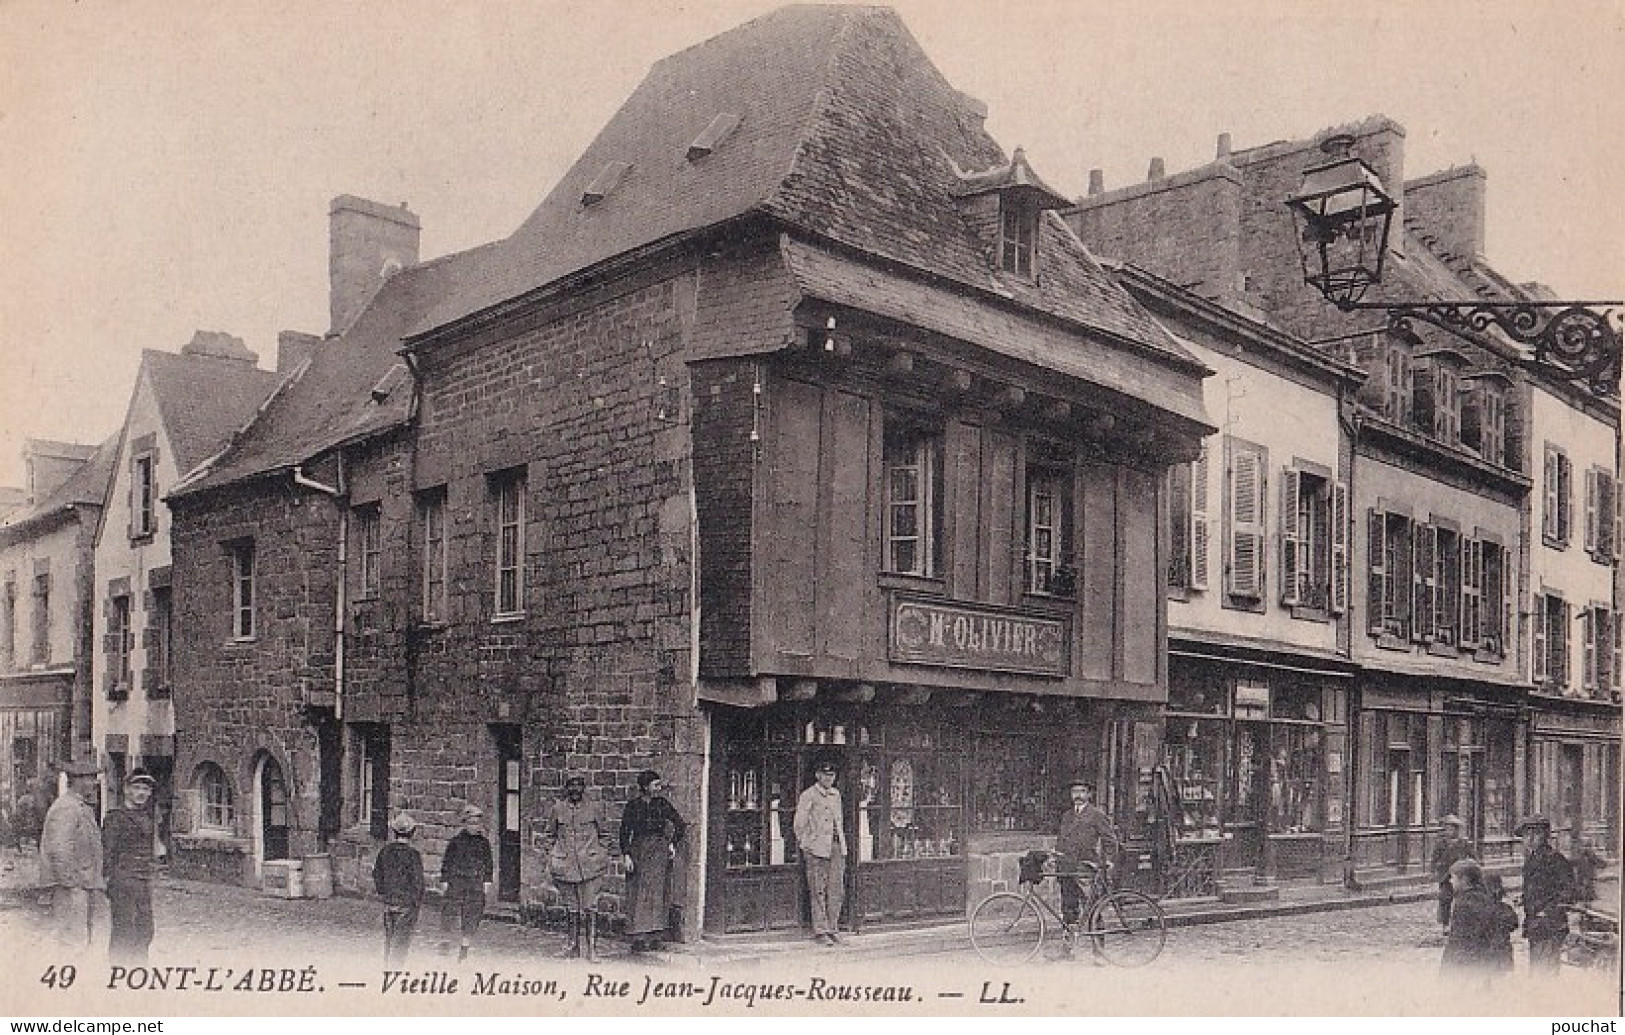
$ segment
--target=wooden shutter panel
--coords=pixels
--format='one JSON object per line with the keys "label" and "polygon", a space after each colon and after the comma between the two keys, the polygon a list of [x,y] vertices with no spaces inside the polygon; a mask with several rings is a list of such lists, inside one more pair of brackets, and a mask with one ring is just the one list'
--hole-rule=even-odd
{"label": "wooden shutter panel", "polygon": [[1598,513],[1599,507],[1597,470],[1588,468],[1585,472],[1584,501],[1584,518],[1583,547],[1589,553],[1594,553],[1598,548]]}
{"label": "wooden shutter panel", "polygon": [[1595,549],[1599,560],[1605,561],[1614,556],[1616,549],[1617,528],[1615,510],[1617,496],[1613,476],[1606,471],[1599,470],[1596,474],[1596,514],[1597,528]]}
{"label": "wooden shutter panel", "polygon": [[1413,526],[1412,547],[1412,587],[1411,630],[1413,639],[1424,642],[1431,639],[1434,633],[1434,615],[1435,571],[1434,567],[1436,530],[1433,526],[1417,524]]}
{"label": "wooden shutter panel", "polygon": [[1548,610],[1547,599],[1544,594],[1535,594],[1534,599],[1534,612],[1532,624],[1531,669],[1532,680],[1537,683],[1543,683],[1548,677]]}
{"label": "wooden shutter panel", "polygon": [[1613,639],[1612,635],[1613,617],[1607,609],[1597,608],[1593,613],[1596,624],[1595,641],[1596,674],[1593,689],[1593,697],[1605,697],[1612,684]]}
{"label": "wooden shutter panel", "polygon": [[1330,515],[1330,608],[1333,614],[1344,614],[1348,609],[1350,587],[1348,489],[1346,483],[1336,482],[1332,488]]}
{"label": "wooden shutter panel", "polygon": [[1255,598],[1261,596],[1264,579],[1263,536],[1264,475],[1260,454],[1250,451],[1238,451],[1233,455],[1230,488],[1231,526],[1227,592],[1236,596]]}
{"label": "wooden shutter panel", "polygon": [[1597,624],[1598,610],[1588,608],[1583,615],[1583,629],[1581,686],[1587,693],[1594,692],[1597,684],[1597,657],[1599,644]]}
{"label": "wooden shutter panel", "polygon": [[1209,581],[1209,494],[1208,483],[1210,466],[1208,446],[1204,444],[1197,459],[1191,466],[1191,548],[1190,589],[1207,590]]}
{"label": "wooden shutter panel", "polygon": [[1290,467],[1284,467],[1280,497],[1280,544],[1281,548],[1280,599],[1283,605],[1296,605],[1302,602],[1302,580],[1307,559],[1303,554],[1303,531],[1300,527],[1298,501],[1301,482],[1301,473]]}
{"label": "wooden shutter panel", "polygon": [[1459,575],[1457,581],[1458,596],[1455,604],[1457,612],[1458,645],[1476,649],[1481,635],[1483,590],[1483,550],[1481,541],[1463,538],[1460,542]]}
{"label": "wooden shutter panel", "polygon": [[1368,510],[1368,632],[1379,635],[1384,629],[1384,617],[1387,611],[1386,591],[1390,584],[1389,573],[1387,569],[1388,547],[1386,540],[1386,516],[1381,510]]}
{"label": "wooden shutter panel", "polygon": [[1542,534],[1545,539],[1559,539],[1558,518],[1558,468],[1556,451],[1548,445],[1545,451],[1544,460]]}
{"label": "wooden shutter panel", "polygon": [[1558,536],[1565,546],[1572,540],[1572,463],[1567,455],[1559,452],[1557,456],[1558,490],[1557,508],[1558,518]]}
{"label": "wooden shutter panel", "polygon": [[1617,612],[1612,615],[1611,628],[1611,650],[1610,685],[1614,695],[1619,695],[1622,683],[1622,668],[1625,668],[1625,636],[1621,636],[1625,628],[1625,614]]}
{"label": "wooden shutter panel", "polygon": [[[1612,554],[1615,560],[1622,560],[1622,541],[1625,541],[1625,481],[1616,481],[1614,485],[1614,495],[1613,504],[1614,508]],[[1619,670],[1616,665],[1615,672]]]}

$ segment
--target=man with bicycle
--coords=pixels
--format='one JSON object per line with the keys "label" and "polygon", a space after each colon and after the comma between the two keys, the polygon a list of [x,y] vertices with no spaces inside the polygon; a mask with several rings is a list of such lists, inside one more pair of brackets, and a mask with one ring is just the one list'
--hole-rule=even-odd
{"label": "man with bicycle", "polygon": [[[1061,857],[1059,867],[1064,872],[1078,872],[1087,861],[1104,867],[1116,856],[1121,842],[1110,820],[1102,809],[1093,803],[1094,785],[1079,776],[1069,783],[1068,790],[1071,806],[1060,820],[1055,850]],[[1077,877],[1063,876],[1058,879],[1062,903],[1062,917],[1069,924],[1077,923],[1082,915],[1082,902],[1092,893]]]}

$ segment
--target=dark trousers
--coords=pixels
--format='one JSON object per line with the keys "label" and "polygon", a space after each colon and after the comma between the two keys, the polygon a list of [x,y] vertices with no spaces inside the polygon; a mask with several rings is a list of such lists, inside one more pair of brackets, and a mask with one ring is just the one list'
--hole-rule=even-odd
{"label": "dark trousers", "polygon": [[1062,918],[1068,923],[1077,923],[1082,918],[1081,911],[1093,893],[1086,889],[1082,881],[1075,877],[1061,876],[1058,880],[1062,906]]}
{"label": "dark trousers", "polygon": [[448,935],[459,931],[462,937],[471,939],[477,931],[483,916],[486,901],[482,882],[458,881],[449,881],[443,900],[441,915],[441,929],[444,934]]}
{"label": "dark trousers", "polygon": [[1439,924],[1443,927],[1449,928],[1454,892],[1452,883],[1447,879],[1440,883],[1438,895],[1437,915]]}
{"label": "dark trousers", "polygon": [[151,885],[149,881],[135,880],[111,881],[107,888],[110,918],[109,956],[112,962],[127,965],[145,965],[154,932]]}
{"label": "dark trousers", "polygon": [[384,913],[385,959],[386,965],[404,963],[417,923],[419,911],[418,904],[404,907],[387,906]]}
{"label": "dark trousers", "polygon": [[1555,973],[1559,967],[1561,951],[1566,939],[1566,933],[1560,933],[1555,936],[1544,936],[1528,939],[1530,970]]}

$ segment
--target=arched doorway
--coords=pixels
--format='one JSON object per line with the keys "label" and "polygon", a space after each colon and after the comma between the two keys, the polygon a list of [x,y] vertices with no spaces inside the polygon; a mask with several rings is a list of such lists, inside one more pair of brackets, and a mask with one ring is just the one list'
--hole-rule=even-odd
{"label": "arched doorway", "polygon": [[266,754],[260,761],[255,781],[257,821],[255,830],[259,861],[287,859],[289,855],[289,801],[286,783],[280,765],[272,756]]}

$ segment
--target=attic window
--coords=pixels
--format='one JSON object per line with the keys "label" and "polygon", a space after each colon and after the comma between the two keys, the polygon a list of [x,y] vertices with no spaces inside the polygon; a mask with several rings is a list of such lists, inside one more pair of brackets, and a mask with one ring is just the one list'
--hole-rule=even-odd
{"label": "attic window", "polygon": [[1000,197],[1000,239],[999,262],[1000,270],[1029,278],[1033,276],[1039,209],[1028,200],[1012,192],[1008,192]]}
{"label": "attic window", "polygon": [[688,147],[686,155],[687,160],[692,162],[709,155],[739,126],[741,120],[739,115],[730,113],[720,113],[710,123],[694,140]]}
{"label": "attic window", "polygon": [[581,195],[582,206],[590,206],[602,201],[621,184],[631,167],[630,163],[617,160],[608,162]]}

